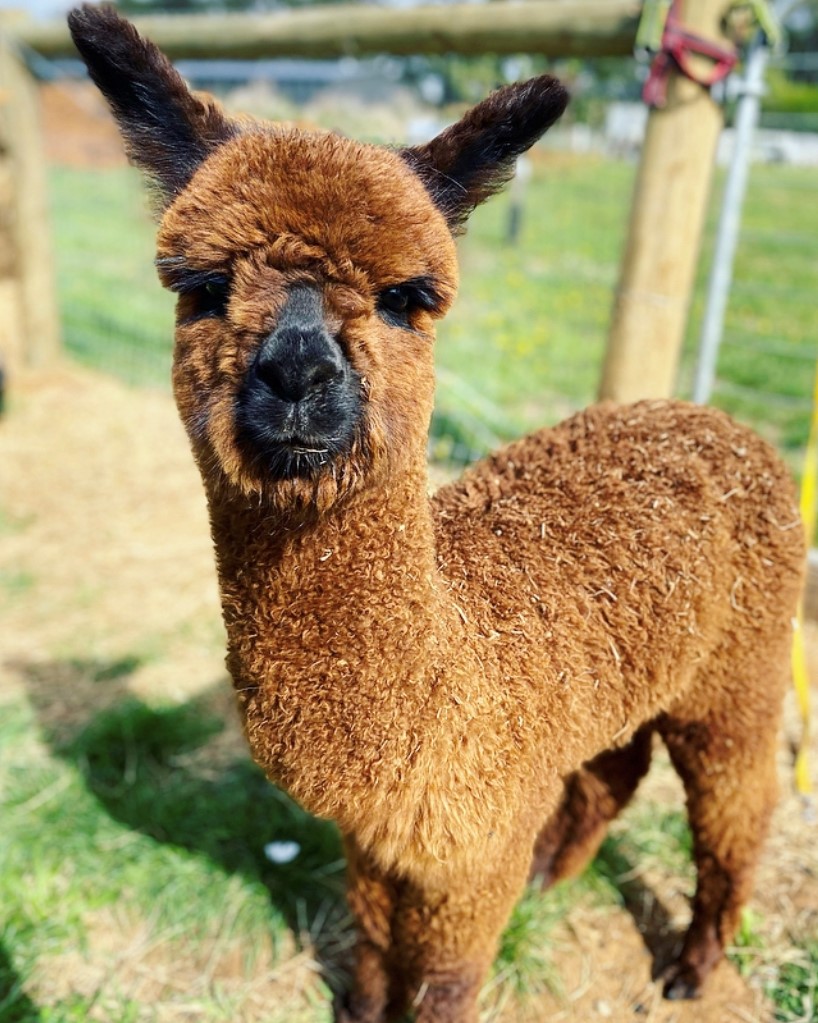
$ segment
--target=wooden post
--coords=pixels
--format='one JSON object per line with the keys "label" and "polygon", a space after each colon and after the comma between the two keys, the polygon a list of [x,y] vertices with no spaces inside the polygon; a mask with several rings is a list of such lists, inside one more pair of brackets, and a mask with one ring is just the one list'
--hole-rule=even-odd
{"label": "wooden post", "polygon": [[[650,113],[633,199],[628,236],[615,299],[599,396],[623,402],[645,398],[670,396],[674,390],[718,140],[723,123],[722,111],[705,88],[674,72],[669,83],[667,105]],[[681,17],[686,28],[702,36],[728,44],[719,36],[719,21],[727,0],[684,0]]]}
{"label": "wooden post", "polygon": [[48,205],[46,166],[40,122],[39,96],[36,85],[19,55],[8,41],[0,38],[0,355],[7,368],[44,365],[56,355],[60,347],[59,321],[57,311]]}

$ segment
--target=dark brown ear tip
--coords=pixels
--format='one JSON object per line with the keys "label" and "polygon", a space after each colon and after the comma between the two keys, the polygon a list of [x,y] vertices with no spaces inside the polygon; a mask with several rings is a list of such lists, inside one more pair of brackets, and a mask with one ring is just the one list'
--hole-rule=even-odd
{"label": "dark brown ear tip", "polygon": [[84,45],[97,47],[109,43],[112,37],[120,36],[124,33],[135,35],[135,30],[129,21],[120,15],[113,6],[106,4],[95,4],[85,3],[70,10],[67,19],[68,26],[73,39],[79,50]]}
{"label": "dark brown ear tip", "polygon": [[537,79],[543,93],[548,95],[554,102],[561,102],[564,110],[571,98],[570,93],[567,87],[558,79],[549,75],[544,75]]}
{"label": "dark brown ear tip", "polygon": [[533,79],[537,84],[539,90],[555,99],[559,99],[566,103],[570,100],[570,94],[566,86],[560,80],[553,76],[549,75],[543,75]]}
{"label": "dark brown ear tip", "polygon": [[539,90],[552,92],[556,95],[561,93],[568,97],[568,90],[561,80],[554,76],[549,74],[543,74],[530,79],[531,83]]}
{"label": "dark brown ear tip", "polygon": [[519,85],[528,94],[527,98],[531,103],[538,102],[543,106],[547,106],[555,118],[560,116],[565,109],[570,99],[570,95],[567,89],[560,80],[550,75],[541,75]]}
{"label": "dark brown ear tip", "polygon": [[71,9],[67,16],[67,22],[72,33],[85,33],[89,30],[94,30],[103,25],[108,25],[115,21],[123,21],[113,7],[107,4],[103,5],[85,3]]}

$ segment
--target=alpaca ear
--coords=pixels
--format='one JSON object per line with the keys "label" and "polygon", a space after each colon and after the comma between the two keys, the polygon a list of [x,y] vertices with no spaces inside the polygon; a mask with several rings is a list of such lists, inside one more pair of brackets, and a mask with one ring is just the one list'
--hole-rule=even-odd
{"label": "alpaca ear", "polygon": [[516,158],[530,148],[564,111],[568,101],[568,91],[554,78],[546,75],[499,89],[465,114],[463,118],[424,145],[401,150],[401,154],[420,178],[454,233],[462,228],[473,209],[504,186],[513,175]]}
{"label": "alpaca ear", "polygon": [[141,168],[156,187],[160,208],[166,207],[187,184],[202,161],[218,146],[238,134],[238,128],[223,116],[216,104],[193,96],[169,61],[154,44],[142,38],[133,26],[110,7],[86,4],[71,11],[67,20],[75,44],[86,64],[91,78],[106,98],[120,129],[130,161]]}

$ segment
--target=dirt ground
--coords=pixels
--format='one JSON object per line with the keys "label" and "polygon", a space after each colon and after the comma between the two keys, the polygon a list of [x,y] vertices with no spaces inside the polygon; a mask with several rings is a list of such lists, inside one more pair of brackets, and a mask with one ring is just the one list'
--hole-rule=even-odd
{"label": "dirt ground", "polygon": [[[128,389],[107,378],[69,367],[16,382],[0,431],[0,571],[9,585],[0,602],[0,699],[24,694],[22,665],[28,669],[71,658],[109,660],[147,653],[127,682],[138,695],[183,700],[220,684],[227,693],[216,586],[204,502],[187,445],[169,395]],[[571,1022],[590,1019],[637,1020],[653,1023],[750,1023],[772,1019],[757,986],[749,985],[729,963],[718,970],[701,1002],[684,1004],[663,1002],[650,971],[671,952],[689,913],[682,880],[637,867],[629,881],[628,909],[577,906],[555,938],[555,965],[563,981],[564,996],[544,998],[525,1011],[514,1005],[498,1015],[504,1020],[547,1019]],[[766,925],[762,963],[786,960],[794,940],[818,932],[818,829],[792,791],[792,747],[800,731],[791,700],[781,747],[782,798],[759,874],[753,906]],[[640,797],[678,805],[682,797],[672,771],[661,761],[653,770]],[[818,679],[818,628],[806,627],[811,678]],[[92,713],[82,705],[85,693],[65,692],[66,714]],[[243,740],[233,721],[224,741],[239,749]],[[818,768],[818,728],[813,727],[812,770]]]}
{"label": "dirt ground", "polygon": [[58,82],[42,84],[40,91],[42,125],[48,162],[67,166],[103,168],[127,165],[120,136],[106,104],[97,89],[88,81],[63,80]]}

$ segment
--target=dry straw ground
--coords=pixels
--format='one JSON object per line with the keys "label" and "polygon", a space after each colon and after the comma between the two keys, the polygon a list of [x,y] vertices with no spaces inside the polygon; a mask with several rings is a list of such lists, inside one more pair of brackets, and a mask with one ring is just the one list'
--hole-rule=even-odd
{"label": "dry straw ground", "polygon": [[[52,710],[73,722],[92,717],[104,701],[121,697],[122,679],[84,689],[58,668],[78,661],[115,662],[135,650],[156,652],[127,676],[127,689],[146,700],[184,701],[206,692],[229,723],[207,755],[243,756],[222,662],[222,640],[206,515],[198,480],[170,399],[163,394],[129,390],[109,379],[67,368],[19,382],[0,430],[1,504],[6,527],[0,533],[0,567],[6,579],[24,581],[0,602],[1,647],[0,702],[31,698],[30,679],[49,688]],[[688,875],[660,863],[636,864],[623,885],[627,909],[580,899],[553,933],[553,959],[563,992],[520,1003],[486,996],[492,1019],[637,1020],[653,1023],[749,1023],[773,1018],[760,990],[765,973],[792,955],[793,942],[818,932],[818,827],[805,821],[801,806],[791,791],[791,747],[799,731],[791,705],[781,746],[782,799],[758,878],[754,904],[763,948],[745,954],[752,967],[750,984],[731,963],[720,968],[701,1003],[665,1004],[651,978],[652,964],[672,947],[687,916]],[[90,990],[110,975],[158,1020],[198,1019],[196,1007],[216,983],[241,1007],[233,1021],[270,1019],[271,1006],[291,1007],[289,1019],[325,1019],[310,1008],[317,966],[309,951],[279,949],[275,965],[260,952],[250,966],[236,936],[197,944],[151,941],[149,906],[144,921],[123,920],[113,908],[88,910],[82,946],[55,948],[26,979],[29,997],[38,1005]],[[633,812],[647,805],[678,805],[681,798],[674,776],[660,757]],[[811,676],[818,679],[818,630],[808,629]],[[813,728],[813,770],[818,764],[818,729]]]}

